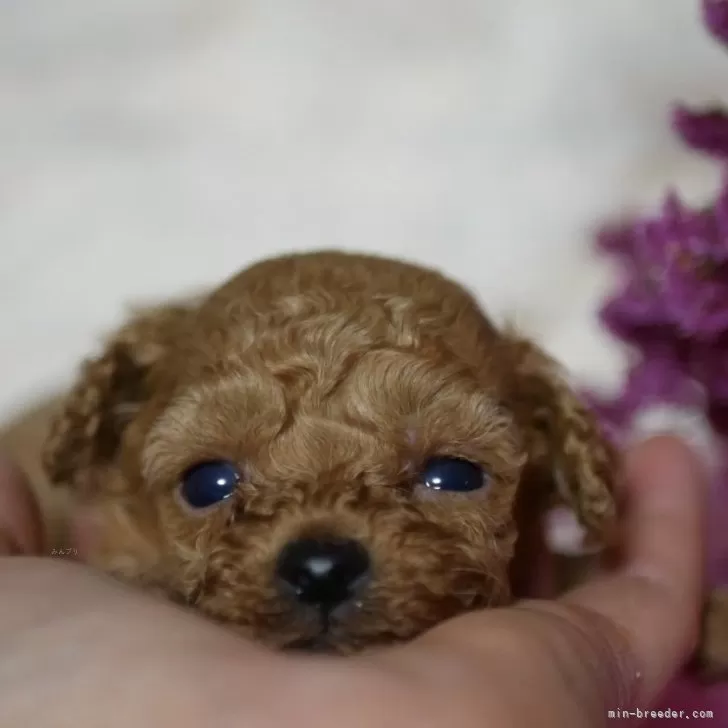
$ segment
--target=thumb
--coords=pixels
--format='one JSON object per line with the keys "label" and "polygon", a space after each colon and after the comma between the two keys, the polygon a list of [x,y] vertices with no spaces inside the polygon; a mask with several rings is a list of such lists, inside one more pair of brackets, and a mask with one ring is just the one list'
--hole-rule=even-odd
{"label": "thumb", "polygon": [[[694,647],[699,630],[702,584],[703,474],[699,463],[689,448],[673,438],[657,437],[627,454],[625,466],[625,549],[620,567],[554,602],[542,601],[523,602],[514,607],[475,613],[440,626],[424,637],[420,645],[442,655],[439,665],[453,664],[446,657],[455,646],[468,669],[458,673],[461,684],[471,685],[463,694],[477,695],[481,711],[501,716],[499,725],[582,726],[591,728],[608,724],[608,711],[648,706],[680,668]],[[437,668],[439,681],[453,679]]]}
{"label": "thumb", "polygon": [[602,623],[607,633],[611,630],[613,682],[630,686],[628,691],[643,701],[652,701],[695,649],[700,629],[704,582],[704,548],[706,473],[692,451],[679,440],[659,436],[627,454],[625,466],[624,562],[618,570],[572,592],[560,602],[565,609],[591,617],[594,631]]}
{"label": "thumb", "polygon": [[624,527],[624,562],[618,570],[576,589],[555,603],[541,602],[524,603],[517,608],[529,613],[527,630],[536,637],[559,675],[592,726],[605,720],[609,710],[649,705],[677,672],[695,648],[699,632],[703,585],[704,472],[692,451],[678,440],[660,436],[627,453],[624,477],[626,508]]}

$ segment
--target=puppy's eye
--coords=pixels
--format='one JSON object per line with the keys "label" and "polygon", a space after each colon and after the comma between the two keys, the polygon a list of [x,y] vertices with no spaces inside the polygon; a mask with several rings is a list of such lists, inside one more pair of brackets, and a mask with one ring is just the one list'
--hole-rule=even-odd
{"label": "puppy's eye", "polygon": [[235,465],[226,461],[211,461],[198,464],[187,471],[183,477],[180,492],[183,498],[192,508],[199,509],[209,507],[230,497],[234,492],[241,478],[240,473]]}
{"label": "puppy's eye", "polygon": [[487,478],[482,468],[468,460],[450,457],[437,457],[426,461],[422,474],[422,483],[429,489],[456,492],[468,492],[480,489],[486,484]]}

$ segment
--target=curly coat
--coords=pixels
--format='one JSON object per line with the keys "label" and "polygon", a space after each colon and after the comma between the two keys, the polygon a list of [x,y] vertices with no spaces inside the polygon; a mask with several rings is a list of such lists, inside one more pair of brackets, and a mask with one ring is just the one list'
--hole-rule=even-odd
{"label": "curly coat", "polygon": [[[467,610],[510,603],[520,592],[530,560],[516,549],[533,538],[537,515],[557,497],[569,504],[592,534],[603,541],[616,516],[612,488],[616,456],[552,359],[531,342],[490,322],[469,293],[437,272],[394,260],[335,252],[285,256],[255,264],[203,298],[139,312],[112,337],[99,357],[87,362],[54,423],[43,458],[49,478],[103,520],[103,535],[89,559],[117,577],[160,592],[271,646],[283,646],[310,635],[315,626],[276,589],[273,564],[285,542],[305,534],[356,538],[371,553],[373,578],[361,600],[332,629],[329,646],[340,653],[411,638],[440,621]],[[202,514],[192,513],[177,496],[181,474],[197,462],[220,458],[237,463],[245,475],[234,497]],[[422,463],[432,455],[459,456],[479,465],[488,473],[489,487],[470,493],[431,492],[417,481]]]}

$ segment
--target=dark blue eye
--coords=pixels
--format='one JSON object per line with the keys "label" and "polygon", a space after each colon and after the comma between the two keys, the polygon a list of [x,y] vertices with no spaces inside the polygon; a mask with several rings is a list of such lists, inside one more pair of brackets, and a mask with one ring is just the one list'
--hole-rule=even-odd
{"label": "dark blue eye", "polygon": [[469,492],[479,489],[485,485],[486,479],[484,472],[478,465],[463,459],[451,457],[435,457],[426,462],[422,475],[422,483],[429,489],[456,492]]}
{"label": "dark blue eye", "polygon": [[240,473],[235,465],[226,461],[212,461],[199,464],[188,470],[183,477],[180,494],[192,508],[200,509],[208,507],[224,500],[232,495],[240,480]]}

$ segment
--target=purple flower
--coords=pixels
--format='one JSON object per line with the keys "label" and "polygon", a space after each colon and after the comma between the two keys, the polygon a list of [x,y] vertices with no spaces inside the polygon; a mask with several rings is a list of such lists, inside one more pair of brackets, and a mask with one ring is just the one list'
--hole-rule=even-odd
{"label": "purple flower", "polygon": [[634,223],[632,222],[625,222],[606,226],[599,230],[596,237],[596,248],[599,253],[621,257],[630,257],[634,255],[636,245]]}
{"label": "purple flower", "polygon": [[674,193],[668,195],[659,215],[630,225],[620,225],[605,229],[596,243],[601,250],[618,257],[627,268],[622,291],[603,307],[601,319],[612,335],[634,344],[657,328],[660,336],[664,336],[664,327],[673,327],[678,334],[709,340],[728,330],[728,182],[712,208],[693,210],[686,207]]}
{"label": "purple flower", "polygon": [[699,151],[721,158],[728,158],[728,114],[720,108],[712,108],[699,111],[695,111],[680,105],[673,113],[673,126],[687,145]]}
{"label": "purple flower", "polygon": [[664,347],[663,353],[659,354],[655,351],[648,352],[632,367],[627,376],[622,397],[623,405],[635,413],[647,407],[659,404],[669,404],[688,407],[702,406],[704,398],[702,389],[681,361],[682,358],[677,348],[667,343]]}
{"label": "purple flower", "polygon": [[728,406],[718,403],[711,403],[707,409],[707,416],[713,430],[723,437],[728,436]]}
{"label": "purple flower", "polygon": [[[611,333],[632,348],[634,359],[619,392],[610,397],[592,395],[589,401],[598,418],[616,434],[625,436],[636,413],[655,404],[670,404],[704,410],[715,434],[722,438],[724,470],[712,489],[709,527],[710,547],[708,570],[710,582],[728,584],[728,531],[724,528],[728,513],[728,173],[716,201],[703,209],[690,209],[674,194],[668,195],[662,209],[653,217],[609,226],[597,238],[597,250],[618,259],[624,276],[617,294],[607,301],[600,312],[602,322]],[[728,163],[728,112],[714,106],[695,110],[682,105],[673,112],[674,128],[689,147]],[[665,704],[687,708],[696,706],[728,711],[728,690],[722,685],[709,690],[683,676],[674,682],[663,696]],[[728,0],[703,0],[704,22],[715,38],[728,46]]]}
{"label": "purple flower", "polygon": [[714,37],[723,43],[728,43],[728,2],[725,0],[703,0],[703,18],[705,24]]}
{"label": "purple flower", "polygon": [[692,342],[689,353],[689,359],[687,369],[692,377],[705,388],[712,404],[716,406],[723,406],[728,407],[728,336],[717,341],[708,343],[702,342]]}
{"label": "purple flower", "polygon": [[585,403],[597,418],[602,427],[602,431],[607,438],[616,444],[618,444],[626,425],[633,413],[625,407],[620,397],[604,395],[593,392],[584,392],[583,397]]}
{"label": "purple flower", "polygon": [[669,303],[669,309],[673,314],[682,333],[687,336],[692,336],[699,340],[709,340],[721,335],[728,330],[728,276],[723,272],[712,279],[703,280],[698,276],[687,273],[671,275],[665,296]]}
{"label": "purple flower", "polygon": [[715,237],[716,244],[723,252],[723,261],[728,261],[728,167],[724,172],[723,177],[723,181],[718,195],[711,209],[707,210],[707,214],[712,214],[712,232]]}
{"label": "purple flower", "polygon": [[631,280],[618,295],[609,300],[601,309],[600,318],[603,325],[612,335],[628,344],[639,346],[647,340],[658,340],[669,339],[675,336],[675,332],[661,299],[651,296],[642,289],[641,284]]}
{"label": "purple flower", "polygon": [[686,208],[675,194],[668,195],[660,217],[644,222],[641,229],[638,270],[651,270],[650,276],[657,287],[665,317],[675,324],[682,334],[702,339],[712,339],[728,330],[728,238],[725,234],[728,217],[728,206],[725,188],[713,208],[693,211]]}
{"label": "purple flower", "polygon": [[663,252],[658,261],[662,265],[677,264],[677,268],[684,269],[683,263],[687,257],[690,261],[721,257],[723,242],[716,237],[714,219],[710,208],[695,211],[688,208],[683,204],[676,192],[670,190],[664,202],[661,216],[649,223],[653,235],[647,236],[647,244],[651,243]]}
{"label": "purple flower", "polygon": [[618,442],[620,432],[628,430],[634,417],[643,410],[655,405],[668,404],[695,409],[705,407],[705,391],[692,375],[688,365],[691,353],[691,345],[689,341],[667,335],[661,338],[656,337],[642,340],[633,358],[620,391],[610,397],[603,394],[592,393],[586,398],[592,409],[605,426],[611,438]]}

